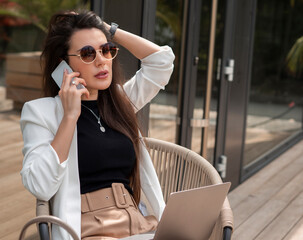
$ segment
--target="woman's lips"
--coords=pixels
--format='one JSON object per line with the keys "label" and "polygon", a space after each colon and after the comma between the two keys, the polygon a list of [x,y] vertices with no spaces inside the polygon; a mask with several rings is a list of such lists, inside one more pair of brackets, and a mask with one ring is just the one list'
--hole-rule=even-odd
{"label": "woman's lips", "polygon": [[108,71],[104,70],[106,71],[101,71],[94,76],[99,79],[104,79],[108,77]]}

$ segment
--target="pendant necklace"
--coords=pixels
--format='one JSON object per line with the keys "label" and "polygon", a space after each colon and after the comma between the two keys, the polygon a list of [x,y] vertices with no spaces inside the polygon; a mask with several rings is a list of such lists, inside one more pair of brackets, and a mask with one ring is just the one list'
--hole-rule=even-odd
{"label": "pendant necklace", "polygon": [[100,127],[100,131],[104,133],[105,131],[105,129],[102,125],[100,120],[100,116],[98,117],[91,109],[86,106],[82,104],[81,105],[90,111],[94,116],[97,120]]}

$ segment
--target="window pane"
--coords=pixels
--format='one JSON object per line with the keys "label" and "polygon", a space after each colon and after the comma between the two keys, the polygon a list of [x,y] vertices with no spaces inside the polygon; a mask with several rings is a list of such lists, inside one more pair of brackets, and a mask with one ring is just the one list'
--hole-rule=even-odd
{"label": "window pane", "polygon": [[248,166],[254,160],[275,146],[302,129],[302,108],[303,76],[303,25],[301,24],[303,7],[303,1],[282,1],[264,0],[258,2],[255,37],[251,89],[247,120],[246,139],[244,166]]}
{"label": "window pane", "polygon": [[158,0],[157,3],[156,19],[155,34],[155,42],[160,45],[168,45],[172,48],[175,55],[174,70],[169,83],[165,88],[165,91],[161,91],[152,101],[150,108],[149,135],[151,137],[172,142],[176,142],[177,112],[179,78],[179,72],[181,41],[183,14],[183,0]]}

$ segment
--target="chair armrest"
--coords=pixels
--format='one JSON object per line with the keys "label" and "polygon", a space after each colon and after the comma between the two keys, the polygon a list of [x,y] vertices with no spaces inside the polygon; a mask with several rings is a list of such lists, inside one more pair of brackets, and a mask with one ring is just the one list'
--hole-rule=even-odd
{"label": "chair armrest", "polygon": [[50,215],[50,211],[49,202],[47,201],[45,201],[37,199],[36,206],[36,216],[41,216]]}
{"label": "chair armrest", "polygon": [[50,236],[49,227],[48,223],[44,222],[40,223],[38,225],[40,240],[50,240]]}
{"label": "chair armrest", "polygon": [[54,216],[50,215],[50,208],[49,203],[50,202],[37,199],[36,206],[36,217],[27,222],[24,226],[20,234],[19,240],[24,239],[25,233],[28,227],[33,224],[38,224],[38,227],[41,240],[49,240],[50,238],[49,227],[49,223],[57,225],[61,227],[67,231],[73,238],[75,240],[80,240],[77,234],[72,227],[71,227],[66,223],[59,218]]}
{"label": "chair armrest", "polygon": [[77,234],[74,230],[74,229],[57,217],[48,215],[50,216],[39,216],[32,219],[26,223],[22,229],[20,234],[19,236],[19,240],[23,240],[25,236],[26,231],[28,227],[34,224],[41,223],[49,223],[57,225],[63,228],[71,235],[74,240],[80,240]]}
{"label": "chair armrest", "polygon": [[222,226],[225,227],[231,227],[229,228],[233,229],[233,221],[234,223],[233,217],[233,213],[230,206],[228,198],[226,196],[226,198],[221,209]]}
{"label": "chair armrest", "polygon": [[[49,203],[50,202],[37,199],[36,206],[36,216],[46,216],[50,215],[50,210]],[[50,237],[49,226],[47,222],[40,222],[37,227],[38,227],[40,239],[43,240],[50,240]]]}

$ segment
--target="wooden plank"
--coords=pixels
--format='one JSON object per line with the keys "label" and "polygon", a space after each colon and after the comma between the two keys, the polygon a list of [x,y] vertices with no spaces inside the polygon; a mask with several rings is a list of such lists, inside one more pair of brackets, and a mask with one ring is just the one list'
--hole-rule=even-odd
{"label": "wooden plank", "polygon": [[6,161],[1,161],[1,167],[2,167],[0,171],[1,177],[1,179],[4,179],[9,176],[13,172],[18,173],[18,179],[16,179],[17,182],[21,182],[21,179],[20,172],[22,168],[22,156],[19,154],[15,156],[12,156],[17,159],[18,159],[18,162],[14,161],[13,163],[8,157]]}
{"label": "wooden plank", "polygon": [[[296,224],[302,217],[303,213],[303,192],[301,192],[278,217],[273,220],[257,237],[256,240],[273,240],[282,239],[288,234],[289,230],[293,228]],[[296,239],[302,239],[302,236],[297,236],[298,238]]]}
{"label": "wooden plank", "polygon": [[251,192],[255,192],[259,189],[265,184],[272,178],[276,175],[280,173],[284,168],[291,164],[291,162],[300,157],[303,153],[302,144],[303,146],[303,141],[300,142],[287,151],[280,155],[277,159],[266,166],[260,171],[240,185],[235,189],[231,192],[230,192],[228,196],[232,209],[236,209],[242,201],[244,203]]}
{"label": "wooden plank", "polygon": [[17,72],[28,73],[41,74],[42,72],[41,66],[40,63],[40,58],[41,52],[26,52],[22,53],[15,53],[7,54],[6,57],[6,71],[11,72]]}
{"label": "wooden plank", "polygon": [[13,137],[19,137],[20,140],[22,140],[20,125],[15,123],[4,122],[2,126],[2,122],[1,121],[0,132],[1,134],[5,134],[12,133],[10,134],[15,136]]}
{"label": "wooden plank", "polygon": [[42,93],[41,90],[33,89],[19,88],[17,87],[7,86],[7,98],[11,99],[17,102],[21,103],[42,97]]}
{"label": "wooden plank", "polygon": [[9,131],[13,131],[17,130],[18,126],[20,130],[20,128],[16,122],[6,120],[5,122],[5,120],[1,120],[0,123],[1,123],[0,126],[0,133],[7,131],[8,131],[9,128]]}
{"label": "wooden plank", "polygon": [[1,124],[4,122],[10,122],[19,123],[20,119],[20,112],[18,111],[9,111],[11,112],[0,113],[0,120]]}
{"label": "wooden plank", "polygon": [[0,101],[4,101],[6,98],[6,88],[2,86],[0,86]]}
{"label": "wooden plank", "polygon": [[5,111],[9,111],[13,109],[13,101],[9,99],[4,99],[6,100],[0,100],[0,112]]}
{"label": "wooden plank", "polygon": [[1,197],[1,201],[0,205],[2,210],[1,209],[0,222],[1,227],[8,219],[11,219],[18,216],[15,215],[25,213],[30,209],[35,209],[35,206],[36,200],[28,191],[23,188],[23,190],[22,191],[14,192],[13,194],[3,197]]}
{"label": "wooden plank", "polygon": [[[14,194],[14,190],[18,189],[22,189],[25,190],[24,186],[22,185],[21,178],[19,172],[13,172],[4,177],[1,176],[0,181],[0,199],[6,198],[4,197],[7,195]],[[9,188],[6,186],[10,183],[12,184],[10,188]]]}
{"label": "wooden plank", "polygon": [[[20,133],[16,134],[10,134],[9,132],[5,132],[1,134],[0,145],[2,149],[3,146],[7,146],[12,143],[20,142],[22,141],[22,137],[21,137]],[[21,132],[19,127],[18,131]]]}
{"label": "wooden plank", "polygon": [[[0,150],[2,153],[6,152],[15,151],[19,151],[16,149],[20,149],[20,153],[21,155],[21,151],[23,144],[23,142],[21,138],[20,140],[18,135],[18,141],[16,141],[12,143],[8,144],[2,143],[0,146]],[[1,157],[3,156],[2,154]]]}
{"label": "wooden plank", "polygon": [[[18,165],[22,163],[22,159],[23,157],[22,153],[23,143],[22,141],[19,141],[8,145],[2,146],[1,145],[0,149],[6,149],[5,151],[1,152],[1,156],[0,161],[1,165],[4,164],[3,166],[5,166],[6,162],[10,162],[10,164]],[[20,160],[21,158],[21,162]],[[1,168],[0,170],[1,172]]]}
{"label": "wooden plank", "polygon": [[[25,240],[40,240],[40,236],[39,238],[38,233],[36,227],[37,226],[34,226],[30,227],[26,233]],[[19,235],[21,231],[21,229],[19,229],[19,231],[14,232],[5,236],[6,237],[0,240],[14,240],[18,239]]]}
{"label": "wooden plank", "polygon": [[[303,178],[303,173],[301,172],[295,177],[286,185],[275,195],[271,198],[255,212],[250,216],[245,221],[240,227],[236,228],[233,234],[233,239],[254,239],[259,233],[263,231],[264,227],[270,224],[278,215],[282,213],[287,206],[293,199],[297,197],[298,193],[303,192],[303,184],[302,186]],[[300,162],[303,164],[303,161]]]}
{"label": "wooden plank", "polygon": [[302,239],[303,233],[303,215],[300,219],[295,225],[287,234],[283,239],[284,240],[293,240]]}
{"label": "wooden plank", "polygon": [[[11,217],[7,219],[7,221],[3,223],[1,223],[0,228],[0,239],[3,240],[14,240],[18,239],[18,237],[22,228],[27,221],[34,217],[35,217],[35,210],[34,208],[30,208],[21,213],[13,212],[12,213]],[[36,232],[35,226],[33,226],[28,233],[30,235]]]}
{"label": "wooden plank", "polygon": [[27,73],[11,72],[7,72],[6,75],[6,84],[7,86],[11,86],[22,87],[31,89],[32,88],[41,90],[42,88],[42,75],[32,74]]}
{"label": "wooden plank", "polygon": [[255,192],[252,188],[250,194],[247,195],[244,201],[242,201],[239,205],[232,207],[234,215],[237,216],[235,223],[236,228],[240,226],[248,218],[255,212],[271,198],[282,188],[289,182],[290,182],[292,178],[301,172],[303,167],[302,161],[299,157],[292,162],[290,161],[288,166],[284,167],[279,173],[274,175],[265,183],[261,186],[259,186]]}
{"label": "wooden plank", "polygon": [[[21,150],[23,146],[22,136],[19,125],[20,116],[20,112],[12,112],[4,114],[0,114],[0,161],[0,207],[1,211],[0,218],[0,240],[13,240],[18,239],[21,229],[26,222],[35,216],[35,199],[24,187],[21,180],[20,171],[22,167],[22,158],[23,158]],[[26,236],[26,240],[38,240],[36,226],[32,226],[29,230]]]}

